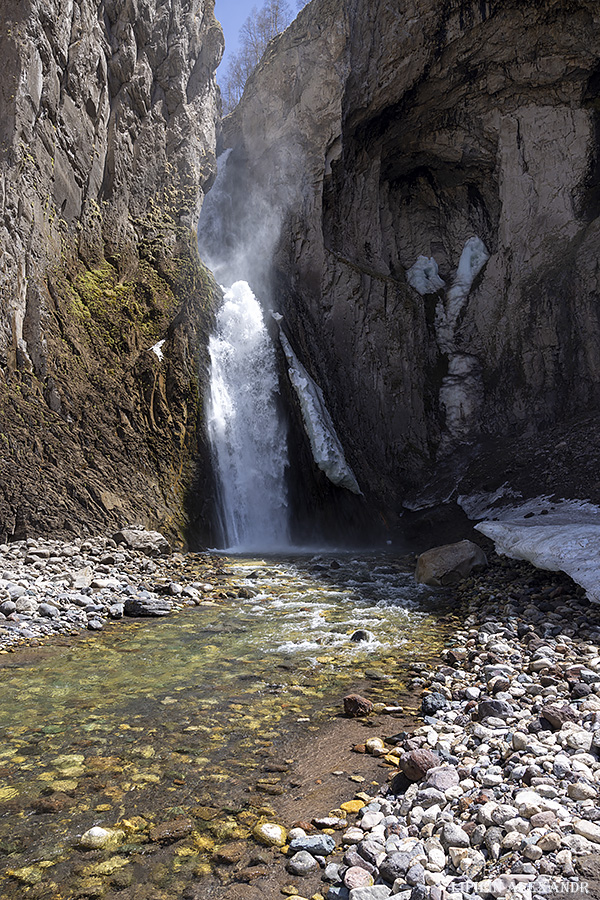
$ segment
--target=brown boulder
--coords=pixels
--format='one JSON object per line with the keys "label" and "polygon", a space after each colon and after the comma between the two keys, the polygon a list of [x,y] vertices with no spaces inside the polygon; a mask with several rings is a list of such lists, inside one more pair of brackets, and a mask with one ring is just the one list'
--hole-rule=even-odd
{"label": "brown boulder", "polygon": [[549,723],[553,731],[557,731],[561,729],[564,724],[568,721],[577,721],[578,717],[576,712],[570,705],[566,704],[561,707],[553,705],[548,705],[543,707],[541,713],[541,717]]}
{"label": "brown boulder", "polygon": [[487,558],[482,549],[470,541],[464,540],[457,543],[434,548],[425,552],[418,557],[415,575],[416,582],[438,587],[453,584],[468,576],[476,566],[487,566]]}
{"label": "brown boulder", "polygon": [[360,717],[369,715],[373,709],[373,705],[371,701],[357,694],[353,694],[345,696],[343,700],[345,714],[349,717]]}
{"label": "brown boulder", "polygon": [[441,766],[442,760],[437,754],[430,750],[424,748],[420,748],[404,754],[400,757],[399,765],[403,773],[412,781],[418,781],[424,778],[430,769]]}
{"label": "brown boulder", "polygon": [[39,813],[49,813],[53,814],[62,810],[66,807],[72,806],[76,801],[64,792],[54,792],[53,794],[36,799],[33,804],[33,808]]}
{"label": "brown boulder", "polygon": [[238,863],[243,859],[247,852],[247,845],[241,841],[232,841],[219,847],[213,856],[213,858],[217,865],[234,865]]}

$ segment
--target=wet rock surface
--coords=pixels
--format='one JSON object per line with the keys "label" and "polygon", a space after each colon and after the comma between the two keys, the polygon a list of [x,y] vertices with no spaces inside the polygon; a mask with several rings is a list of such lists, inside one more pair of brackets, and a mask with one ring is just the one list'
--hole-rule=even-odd
{"label": "wet rock surface", "polygon": [[223,35],[211,0],[117,3],[112,0],[25,0],[3,4],[0,14],[0,50],[5,88],[1,99],[0,148],[0,432],[0,542],[43,534],[68,538],[81,533],[94,534],[135,521],[181,536],[195,513],[185,509],[185,492],[196,480],[200,496],[209,493],[210,476],[197,409],[212,313],[221,293],[199,260],[192,235],[205,191],[214,178],[218,98],[214,73],[223,52]]}
{"label": "wet rock surface", "polygon": [[[526,494],[570,490],[562,496],[598,498],[596,472],[599,448],[596,423],[585,421],[580,448],[554,440],[555,427],[573,417],[588,418],[599,402],[596,363],[599,331],[596,305],[598,220],[594,167],[600,18],[592,0],[568,9],[545,0],[525,8],[516,3],[455,5],[420,0],[400,10],[382,2],[320,0],[303,10],[294,24],[271,45],[240,105],[224,124],[225,141],[237,158],[249,187],[273,196],[272,168],[288,172],[282,207],[289,208],[289,185],[300,185],[284,227],[276,265],[280,308],[291,343],[323,391],[343,443],[352,447],[352,466],[367,497],[376,499],[392,523],[410,491],[422,507],[447,500],[468,463],[473,463],[469,481],[474,492],[515,479]],[[484,243],[490,257],[461,302],[458,269],[464,246],[476,234]],[[436,275],[417,287],[409,274],[418,258],[435,268]],[[540,456],[537,471],[511,462],[528,445],[528,456]],[[489,453],[466,453],[466,443],[484,441],[488,435]],[[525,62],[532,46],[547,46],[534,67]],[[320,29],[320,21],[336,21],[336,29]],[[235,229],[241,210],[234,209],[231,226]],[[288,90],[292,78],[300,84],[297,93]],[[308,96],[319,96],[319,104],[307,104]],[[536,453],[543,440],[549,455]]]}

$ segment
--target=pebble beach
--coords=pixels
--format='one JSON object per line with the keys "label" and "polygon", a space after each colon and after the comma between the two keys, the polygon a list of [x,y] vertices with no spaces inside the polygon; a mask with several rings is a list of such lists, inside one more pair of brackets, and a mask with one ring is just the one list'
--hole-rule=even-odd
{"label": "pebble beach", "polygon": [[406,900],[436,900],[461,894],[475,899],[518,895],[536,898],[561,893],[600,896],[600,654],[600,612],[567,577],[535,570],[527,565],[495,558],[490,569],[479,577],[466,579],[455,590],[466,617],[435,671],[413,671],[412,687],[422,691],[421,714],[415,728],[400,734],[370,738],[362,749],[378,756],[391,768],[387,785],[374,797],[359,793],[346,808],[357,815],[341,832],[316,845],[314,837],[293,829],[288,836],[291,858],[286,865],[289,874],[305,874],[321,865],[323,887],[313,895],[298,889],[297,897],[325,895],[329,900],[383,900],[391,895]]}
{"label": "pebble beach", "polygon": [[[419,715],[402,719],[402,730],[393,732],[394,718],[381,730],[367,695],[356,707],[367,730],[365,741],[353,746],[358,769],[362,758],[382,771],[383,787],[374,793],[363,785],[336,808],[316,808],[311,821],[279,821],[277,805],[253,827],[247,850],[228,855],[227,843],[218,848],[212,873],[224,873],[221,888],[194,883],[187,886],[185,897],[256,900],[260,897],[286,896],[302,900],[379,900],[395,895],[404,900],[439,900],[460,894],[477,900],[521,895],[534,900],[557,892],[600,897],[600,611],[568,577],[491,555],[489,568],[451,589],[458,622],[437,665],[413,664],[406,687],[419,704]],[[5,654],[58,637],[100,630],[124,617],[166,616],[184,606],[229,602],[249,591],[243,583],[232,585],[218,557],[200,556],[169,554],[159,535],[133,529],[113,536],[72,542],[31,540],[0,546],[0,650]],[[109,829],[88,839],[101,841],[91,851],[108,853],[116,834]]]}

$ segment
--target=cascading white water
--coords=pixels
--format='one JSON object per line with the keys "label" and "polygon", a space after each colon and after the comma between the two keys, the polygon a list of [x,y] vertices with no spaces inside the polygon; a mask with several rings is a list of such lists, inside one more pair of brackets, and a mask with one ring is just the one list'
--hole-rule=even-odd
{"label": "cascading white water", "polygon": [[248,284],[238,280],[225,293],[223,304],[217,316],[216,329],[209,342],[211,369],[208,429],[219,482],[220,515],[223,538],[227,547],[240,550],[273,550],[288,547],[288,531],[285,474],[287,459],[286,433],[277,410],[278,382],[275,351],[266,327],[260,305]]}

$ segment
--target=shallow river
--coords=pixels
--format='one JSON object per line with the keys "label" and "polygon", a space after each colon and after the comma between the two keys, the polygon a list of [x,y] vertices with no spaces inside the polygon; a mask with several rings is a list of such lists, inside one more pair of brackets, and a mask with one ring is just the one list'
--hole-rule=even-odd
{"label": "shallow river", "polygon": [[[360,688],[373,700],[393,704],[400,693],[408,664],[435,659],[450,626],[438,623],[437,597],[415,586],[411,575],[389,557],[339,555],[269,559],[229,558],[226,565],[235,583],[246,585],[251,598],[185,609],[167,619],[121,623],[67,646],[46,647],[35,661],[22,663],[18,654],[2,657],[0,721],[0,898],[118,896],[128,885],[148,883],[164,897],[178,897],[182,885],[210,871],[210,850],[233,837],[244,838],[265,803],[276,807],[279,778],[261,778],[259,760],[276,753],[281,740],[304,736],[339,711],[343,693]],[[148,842],[147,823],[158,824],[180,815],[191,816],[195,829],[173,852]],[[82,853],[77,846],[79,836],[94,824],[110,828],[120,823],[128,837],[118,850]],[[357,643],[349,639],[358,628],[370,632],[370,639]]]}

